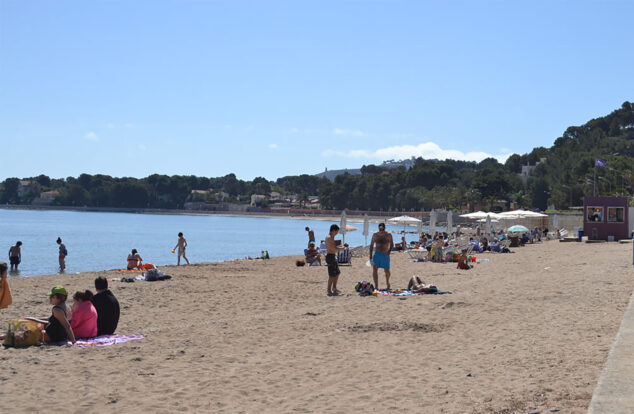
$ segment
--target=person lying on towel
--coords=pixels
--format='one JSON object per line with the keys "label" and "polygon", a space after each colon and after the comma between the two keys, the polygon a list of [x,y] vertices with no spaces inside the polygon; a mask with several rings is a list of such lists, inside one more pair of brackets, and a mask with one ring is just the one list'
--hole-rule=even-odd
{"label": "person lying on towel", "polygon": [[419,276],[413,276],[410,280],[408,284],[408,289],[413,293],[435,293],[439,290],[436,287],[430,284],[426,284],[421,280]]}

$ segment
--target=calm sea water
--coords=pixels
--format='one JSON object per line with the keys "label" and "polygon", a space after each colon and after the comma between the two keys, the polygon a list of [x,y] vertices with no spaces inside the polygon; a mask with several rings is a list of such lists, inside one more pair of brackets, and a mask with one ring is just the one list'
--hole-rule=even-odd
{"label": "calm sea water", "polygon": [[[0,249],[4,249],[2,261],[8,262],[8,250],[18,240],[22,241],[22,262],[19,267],[19,276],[33,276],[57,273],[58,269],[58,246],[55,241],[59,235],[67,246],[69,254],[66,260],[66,273],[125,268],[127,256],[132,248],[136,248],[145,262],[151,262],[157,265],[176,264],[176,255],[170,252],[176,244],[178,232],[183,232],[188,242],[187,257],[192,263],[225,261],[240,258],[260,256],[262,250],[267,250],[271,256],[278,256],[302,254],[308,240],[305,226],[314,229],[318,244],[327,235],[330,225],[337,222],[298,219],[140,214],[55,211],[7,210],[0,209]],[[346,242],[353,246],[364,245],[363,222],[349,220],[348,224],[356,227],[360,230],[346,234]],[[388,226],[387,230],[401,231],[403,226]],[[376,223],[370,223],[370,231],[376,231]],[[409,227],[408,231],[415,231],[415,227]],[[408,234],[408,240],[416,237]]]}

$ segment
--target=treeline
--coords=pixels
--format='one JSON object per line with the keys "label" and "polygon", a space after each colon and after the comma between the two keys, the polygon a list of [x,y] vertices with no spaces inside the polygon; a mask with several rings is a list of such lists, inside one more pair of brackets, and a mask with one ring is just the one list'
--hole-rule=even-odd
{"label": "treeline", "polygon": [[[282,177],[273,182],[259,176],[252,181],[238,180],[234,174],[215,178],[180,176],[152,175],[142,179],[83,174],[76,178],[52,179],[44,175],[23,179],[32,183],[24,188],[18,178],[5,179],[0,189],[0,203],[29,204],[42,192],[58,190],[53,205],[79,206],[181,209],[186,201],[249,203],[252,194],[268,195],[272,192],[297,195],[297,202],[307,202],[309,195],[318,195],[322,208],[372,210],[428,210],[432,208],[453,208],[483,206],[489,209],[508,206],[511,201],[522,207],[546,209],[549,204],[561,209],[582,205],[582,199],[595,191],[594,173],[597,169],[596,191],[602,195],[631,195],[634,187],[634,105],[626,101],[619,109],[604,117],[594,119],[581,126],[569,127],[551,148],[539,147],[524,155],[514,154],[503,164],[492,158],[478,162],[417,160],[411,169],[382,167],[373,165],[363,166],[360,175],[342,174],[333,181],[308,175]],[[520,177],[522,166],[535,166],[525,183]],[[595,158],[605,161],[607,167],[595,167]]]}
{"label": "treeline", "polygon": [[[3,182],[0,192],[0,203],[17,204],[30,204],[44,192],[55,191],[59,193],[54,199],[51,205],[72,206],[180,209],[187,201],[248,203],[252,194],[260,194],[267,195],[273,192],[300,194],[305,198],[309,195],[317,193],[317,189],[321,180],[316,177],[307,175],[280,178],[275,183],[259,177],[251,181],[239,180],[233,173],[223,177],[211,178],[191,176],[171,176],[155,174],[141,179],[127,177],[117,178],[106,175],[97,175],[81,174],[78,178],[70,177],[63,179],[52,179],[45,175],[21,179],[9,178]],[[192,193],[192,189],[200,191]]]}

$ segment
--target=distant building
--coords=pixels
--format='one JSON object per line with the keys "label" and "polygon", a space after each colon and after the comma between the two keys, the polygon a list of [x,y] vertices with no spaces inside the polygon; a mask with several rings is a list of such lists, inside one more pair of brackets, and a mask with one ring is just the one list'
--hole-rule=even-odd
{"label": "distant building", "polygon": [[536,162],[535,165],[526,165],[521,167],[521,172],[519,175],[523,183],[526,184],[529,177],[539,164],[544,162],[547,158],[541,158],[540,161]]}
{"label": "distant building", "polygon": [[266,200],[268,198],[264,195],[258,194],[254,194],[252,195],[251,196],[251,200],[250,204],[251,206],[255,206],[262,201]]}
{"label": "distant building", "polygon": [[18,184],[17,193],[18,199],[19,197],[20,199],[33,183],[32,181],[28,180],[20,180]]}
{"label": "distant building", "polygon": [[589,240],[601,240],[614,241],[631,237],[632,226],[630,223],[634,214],[634,208],[628,207],[628,197],[584,197],[584,204],[583,236],[588,236]]}
{"label": "distant building", "polygon": [[59,194],[60,193],[56,190],[51,190],[53,191],[49,191],[40,193],[39,197],[35,198],[32,202],[33,205],[48,205],[52,204],[55,199]]}

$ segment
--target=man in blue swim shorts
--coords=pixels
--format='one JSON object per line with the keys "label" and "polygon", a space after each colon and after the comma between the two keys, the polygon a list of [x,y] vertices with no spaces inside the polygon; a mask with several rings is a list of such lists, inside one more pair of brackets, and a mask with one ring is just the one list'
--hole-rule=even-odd
{"label": "man in blue swim shorts", "polygon": [[379,289],[378,278],[378,268],[384,269],[385,273],[387,289],[390,290],[390,253],[394,246],[392,235],[386,232],[384,223],[380,223],[378,227],[379,231],[373,234],[369,250],[371,263],[373,268],[373,278],[374,284],[377,290]]}

